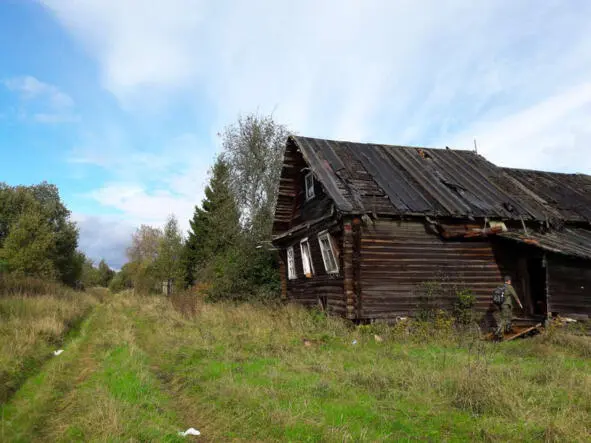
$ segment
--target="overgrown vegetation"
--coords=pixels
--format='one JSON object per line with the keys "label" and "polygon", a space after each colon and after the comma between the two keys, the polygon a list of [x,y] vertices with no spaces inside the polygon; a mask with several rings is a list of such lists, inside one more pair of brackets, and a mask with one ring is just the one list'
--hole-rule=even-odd
{"label": "overgrown vegetation", "polygon": [[134,235],[128,253],[129,261],[112,281],[111,290],[116,291],[132,288],[139,294],[160,292],[164,281],[173,281],[175,291],[179,292],[188,287],[196,288],[210,300],[266,300],[276,298],[279,291],[278,264],[276,254],[270,250],[271,230],[278,183],[286,138],[289,131],[270,117],[250,114],[225,128],[222,133],[223,152],[219,155],[210,171],[209,182],[204,191],[204,199],[195,209],[187,236],[184,242],[175,218],[171,218],[163,229],[142,225]]}
{"label": "overgrown vegetation", "polygon": [[216,441],[387,441],[406,440],[449,441],[588,441],[591,435],[591,338],[557,329],[531,339],[500,344],[484,342],[449,325],[408,320],[391,327],[377,323],[357,328],[343,320],[291,306],[222,303],[208,304],[193,296],[137,297],[125,292],[98,307],[60,357],[51,360],[42,373],[30,379],[3,410],[4,440],[95,440],[104,441],[153,440],[180,441],[177,432],[191,426],[201,430],[204,439]]}
{"label": "overgrown vegetation", "polygon": [[57,187],[48,183],[32,186],[19,186],[13,187],[0,183],[0,263],[0,272],[8,272],[21,276],[31,276],[60,281],[73,286],[79,277],[84,259],[83,255],[77,252],[78,231],[75,225],[70,219],[70,213],[61,201]]}
{"label": "overgrown vegetation", "polygon": [[56,186],[44,182],[33,186],[9,186],[0,182],[0,276],[12,275],[26,284],[32,278],[62,283],[74,287],[108,286],[114,273],[103,259],[97,267],[81,252],[77,250],[78,242],[78,229],[74,222],[70,220],[70,212],[62,202]]}
{"label": "overgrown vegetation", "polygon": [[0,276],[0,350],[0,404],[5,402],[25,380],[37,371],[40,367],[64,341],[67,334],[72,334],[85,316],[104,294],[95,290],[90,293],[76,292],[58,284],[31,278],[25,279],[12,276]]}

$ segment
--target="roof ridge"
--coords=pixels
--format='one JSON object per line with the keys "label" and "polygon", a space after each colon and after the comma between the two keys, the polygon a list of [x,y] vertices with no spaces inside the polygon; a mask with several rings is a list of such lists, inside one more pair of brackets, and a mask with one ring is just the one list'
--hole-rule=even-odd
{"label": "roof ridge", "polygon": [[497,166],[503,170],[514,171],[528,172],[537,173],[542,173],[559,175],[574,176],[583,176],[591,178],[591,174],[588,174],[580,172],[562,172],[533,169],[525,168],[509,167]]}
{"label": "roof ridge", "polygon": [[437,151],[442,151],[451,150],[457,152],[477,153],[474,151],[469,149],[465,149],[451,148],[447,146],[443,147],[432,147],[412,145],[399,145],[387,144],[372,142],[367,142],[353,141],[341,139],[337,139],[316,137],[305,136],[293,134],[289,136],[295,139],[307,139],[338,143],[347,143],[355,145],[376,146],[387,148],[419,149]]}

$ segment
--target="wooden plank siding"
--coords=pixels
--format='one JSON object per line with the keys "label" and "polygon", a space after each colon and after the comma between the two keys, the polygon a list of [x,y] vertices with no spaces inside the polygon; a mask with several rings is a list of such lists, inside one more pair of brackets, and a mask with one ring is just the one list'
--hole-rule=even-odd
{"label": "wooden plank siding", "polygon": [[[329,230],[338,249],[337,258],[339,265],[339,274],[326,274],[317,234],[327,229],[328,222],[324,222],[310,228],[303,234],[296,236],[282,245],[281,254],[283,262],[287,263],[286,253],[288,246],[293,246],[297,278],[292,280],[287,279],[287,269],[283,270],[281,277],[285,285],[288,300],[297,302],[309,307],[318,306],[322,297],[326,297],[327,311],[333,314],[345,317],[347,312],[344,291],[344,284],[343,273],[344,267],[343,252],[343,237],[339,225],[333,225]],[[300,241],[307,236],[311,251],[314,274],[310,279],[304,275],[300,245]]]}
{"label": "wooden plank siding", "polygon": [[333,202],[318,181],[314,181],[315,198],[306,201],[304,178],[309,169],[301,154],[293,143],[289,143],[284,154],[284,164],[282,168],[278,192],[278,197],[275,212],[273,230],[273,235],[280,234],[304,222],[316,219],[330,212]]}
{"label": "wooden plank siding", "polygon": [[591,263],[588,261],[564,258],[566,257],[551,255],[548,258],[548,291],[549,295],[548,304],[550,312],[565,314],[575,314],[591,316]]}
{"label": "wooden plank siding", "polygon": [[372,225],[363,227],[360,244],[361,267],[360,280],[362,304],[360,312],[360,319],[392,318],[398,315],[407,315],[415,313],[425,292],[425,282],[436,282],[441,289],[437,291],[437,302],[443,308],[451,308],[457,288],[469,288],[477,298],[476,310],[484,312],[490,309],[492,290],[502,282],[502,275],[495,258],[494,246],[486,240],[454,241],[446,241],[427,231],[424,224],[418,221],[402,221],[379,219]]}

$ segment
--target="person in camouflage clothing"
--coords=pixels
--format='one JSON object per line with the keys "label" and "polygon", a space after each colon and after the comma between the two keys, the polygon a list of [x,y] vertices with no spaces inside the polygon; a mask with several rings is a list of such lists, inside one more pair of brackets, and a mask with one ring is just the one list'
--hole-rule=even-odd
{"label": "person in camouflage clothing", "polygon": [[497,328],[495,334],[498,339],[502,339],[504,333],[512,331],[512,320],[513,300],[515,300],[523,311],[523,307],[512,284],[511,277],[507,275],[504,280],[505,297],[502,306],[497,306],[497,310],[495,313],[495,317]]}

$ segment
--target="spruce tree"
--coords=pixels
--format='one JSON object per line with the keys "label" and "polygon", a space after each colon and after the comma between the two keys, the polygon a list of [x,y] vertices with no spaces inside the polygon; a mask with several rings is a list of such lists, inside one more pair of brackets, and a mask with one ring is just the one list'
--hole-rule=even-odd
{"label": "spruce tree", "polygon": [[238,208],[230,186],[230,171],[228,163],[219,156],[210,173],[210,181],[204,192],[205,196],[200,207],[196,207],[190,226],[184,254],[185,277],[188,284],[193,284],[198,276],[214,258],[223,254],[239,241],[240,231],[240,217]]}

